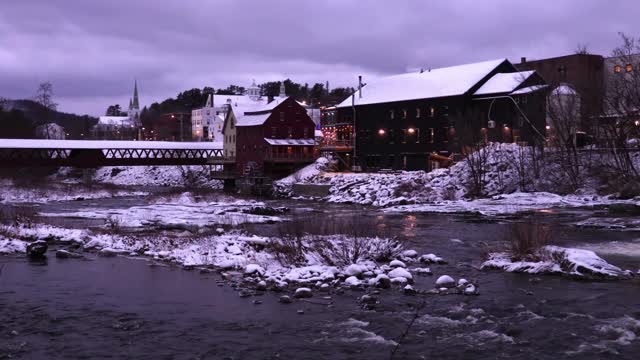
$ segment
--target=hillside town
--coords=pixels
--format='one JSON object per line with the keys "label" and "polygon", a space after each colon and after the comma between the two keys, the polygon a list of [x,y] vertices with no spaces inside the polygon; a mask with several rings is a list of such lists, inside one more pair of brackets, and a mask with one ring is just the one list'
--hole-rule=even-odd
{"label": "hillside town", "polygon": [[550,4],[495,0],[483,2],[334,2],[236,2],[119,0],[70,4],[30,0],[7,3],[0,15],[0,217],[0,359],[636,359],[640,341],[640,155],[640,43],[631,0],[612,4],[571,0]]}

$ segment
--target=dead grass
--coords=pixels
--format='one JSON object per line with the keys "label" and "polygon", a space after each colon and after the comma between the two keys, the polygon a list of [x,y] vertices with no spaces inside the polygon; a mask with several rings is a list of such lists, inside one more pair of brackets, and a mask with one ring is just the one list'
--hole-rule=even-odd
{"label": "dead grass", "polygon": [[516,223],[509,226],[507,233],[506,243],[507,249],[514,261],[541,261],[540,249],[549,244],[552,238],[552,234],[550,226],[546,224],[534,223]]}
{"label": "dead grass", "polygon": [[402,246],[396,239],[389,239],[387,232],[376,223],[375,219],[357,216],[331,218],[301,217],[281,223],[277,228],[278,237],[268,245],[268,249],[282,265],[301,265],[305,263],[307,256],[314,256],[327,265],[344,266],[366,259],[381,261],[388,260],[397,256],[401,250]]}

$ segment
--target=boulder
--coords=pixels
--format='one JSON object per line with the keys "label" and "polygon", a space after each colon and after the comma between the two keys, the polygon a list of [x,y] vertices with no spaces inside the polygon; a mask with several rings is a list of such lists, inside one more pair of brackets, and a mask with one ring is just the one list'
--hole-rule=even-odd
{"label": "boulder", "polygon": [[465,286],[465,285],[469,283],[468,280],[464,279],[465,278],[460,278],[457,283],[459,287]]}
{"label": "boulder", "polygon": [[361,281],[356,277],[355,276],[351,276],[346,279],[345,278],[344,284],[347,286],[351,287],[355,287],[361,285]]}
{"label": "boulder", "polygon": [[410,285],[406,285],[403,289],[403,293],[407,295],[413,295],[417,293],[417,292],[414,288],[414,287]]}
{"label": "boulder", "polygon": [[306,288],[302,287],[295,290],[294,297],[297,298],[308,298],[313,296],[312,291],[310,288]]}
{"label": "boulder", "polygon": [[419,261],[423,263],[432,264],[446,264],[446,261],[440,257],[439,257],[434,254],[427,254],[420,256]]}
{"label": "boulder", "polygon": [[399,260],[394,260],[390,262],[389,265],[391,268],[395,268],[399,267],[406,268],[406,264],[403,262]]}
{"label": "boulder", "polygon": [[388,275],[390,278],[394,278],[401,277],[405,278],[408,280],[413,280],[411,273],[404,268],[402,267],[398,267],[389,272]]}
{"label": "boulder", "polygon": [[435,285],[439,288],[452,288],[456,286],[455,280],[451,277],[447,275],[441,275],[436,281]]}
{"label": "boulder", "polygon": [[29,257],[36,258],[44,257],[46,252],[48,248],[48,246],[47,242],[40,240],[38,240],[27,245],[26,249],[26,253]]}
{"label": "boulder", "polygon": [[477,289],[475,285],[470,283],[466,285],[463,292],[466,295],[477,295],[478,293]]}
{"label": "boulder", "polygon": [[279,302],[285,304],[289,304],[293,301],[290,296],[286,295],[282,295],[279,299]]}
{"label": "boulder", "polygon": [[379,288],[389,288],[391,284],[391,280],[390,279],[387,275],[383,274],[378,274],[374,280],[374,282],[375,286]]}
{"label": "boulder", "polygon": [[368,269],[363,265],[355,264],[351,264],[345,269],[345,273],[349,276],[355,276],[357,277],[362,275]]}
{"label": "boulder", "polygon": [[255,264],[250,264],[246,265],[244,273],[247,275],[256,275],[263,276],[265,272],[265,269],[259,265]]}
{"label": "boulder", "polygon": [[419,255],[418,254],[415,250],[406,250],[402,252],[402,256],[406,258],[415,258]]}
{"label": "boulder", "polygon": [[118,252],[114,250],[109,248],[107,248],[100,250],[98,253],[99,256],[106,257],[113,257],[117,256]]}

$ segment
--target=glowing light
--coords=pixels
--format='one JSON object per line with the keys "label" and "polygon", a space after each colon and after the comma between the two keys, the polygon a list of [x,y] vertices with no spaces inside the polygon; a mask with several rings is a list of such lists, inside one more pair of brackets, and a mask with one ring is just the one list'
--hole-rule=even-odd
{"label": "glowing light", "polygon": [[635,123],[635,126],[640,126],[640,120],[637,120],[633,123]]}
{"label": "glowing light", "polygon": [[379,128],[378,133],[380,136],[384,136],[386,132],[384,129],[380,129]]}
{"label": "glowing light", "polygon": [[408,128],[407,130],[409,134],[414,134],[416,130],[413,128]]}
{"label": "glowing light", "polygon": [[550,130],[551,128],[548,124],[546,127],[546,130]]}

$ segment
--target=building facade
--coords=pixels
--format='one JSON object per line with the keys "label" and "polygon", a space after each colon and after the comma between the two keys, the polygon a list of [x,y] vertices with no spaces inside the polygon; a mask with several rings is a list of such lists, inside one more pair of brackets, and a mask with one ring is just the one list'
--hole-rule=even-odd
{"label": "building facade", "polygon": [[192,130],[191,113],[168,113],[162,115],[159,119],[153,122],[150,129],[145,129],[145,138],[154,141],[192,141],[192,135],[191,128]]}
{"label": "building facade", "polygon": [[[347,146],[345,159],[350,159],[357,168],[368,171],[382,169],[429,170],[439,166],[455,153],[461,153],[466,148],[482,141],[517,142],[531,143],[544,141],[546,90],[545,81],[534,71],[519,72],[506,58],[498,60],[393,76],[372,81],[333,109],[326,110],[323,126],[325,138],[335,138],[334,147],[343,145]],[[330,150],[331,143],[326,141],[321,150],[326,151]]]}
{"label": "building facade", "polygon": [[279,98],[264,106],[251,108],[236,106],[231,106],[226,118],[223,129],[224,143],[224,152],[226,157],[235,159],[236,171],[243,176],[248,176],[267,173],[272,174],[284,173],[303,164],[313,162],[316,156],[315,151],[315,125],[302,105],[291,98]]}

